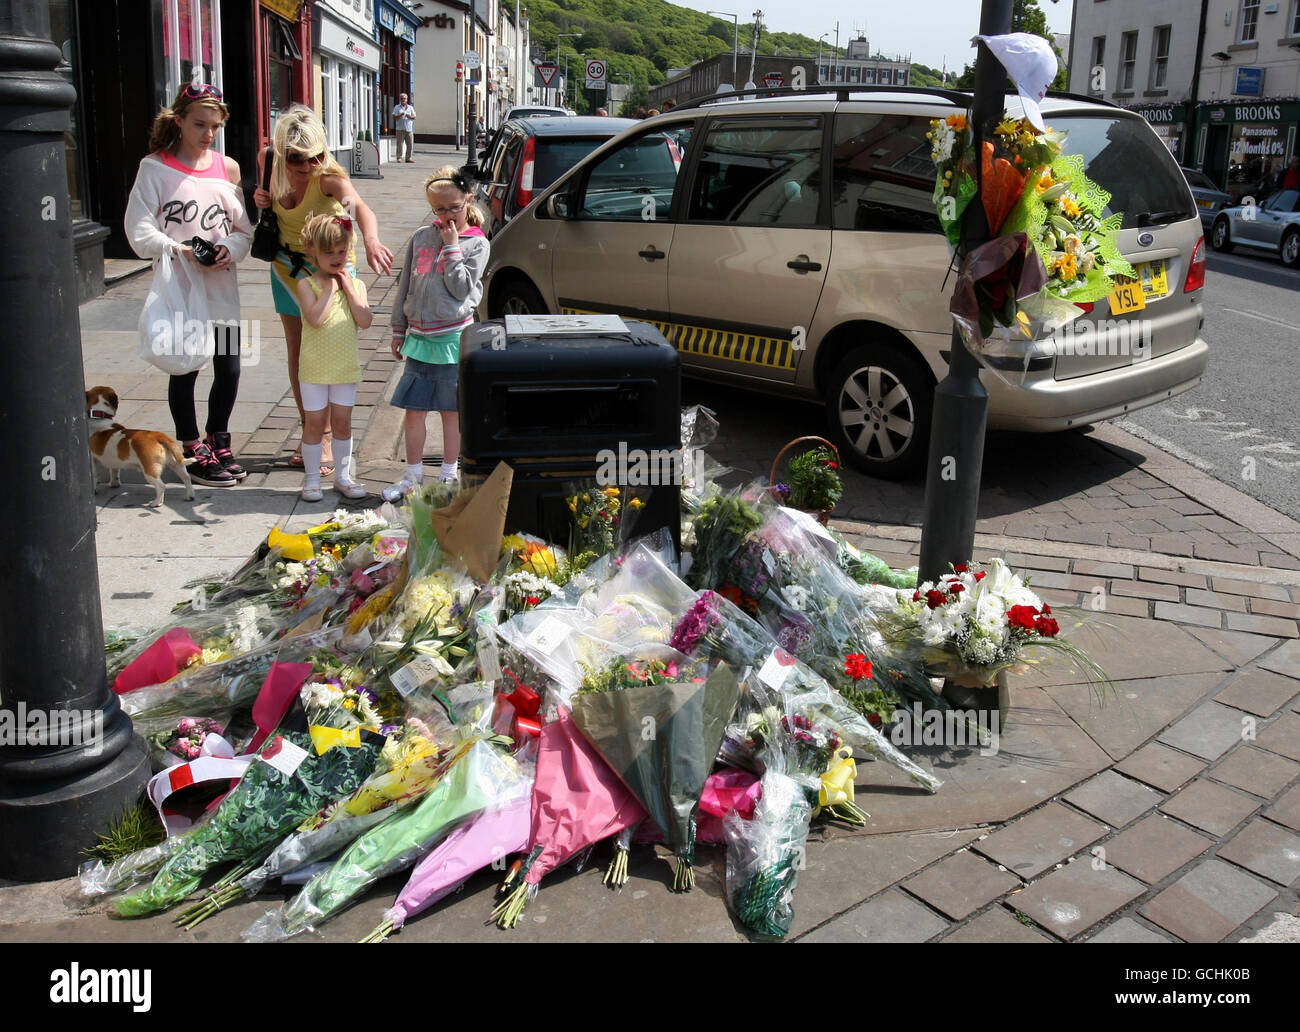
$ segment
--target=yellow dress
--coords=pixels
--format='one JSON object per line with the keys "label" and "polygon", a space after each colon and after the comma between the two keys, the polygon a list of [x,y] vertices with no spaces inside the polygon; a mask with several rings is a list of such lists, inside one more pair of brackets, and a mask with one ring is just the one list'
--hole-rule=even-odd
{"label": "yellow dress", "polygon": [[[360,383],[361,377],[358,355],[358,328],[349,309],[347,299],[341,288],[337,287],[324,321],[320,327],[314,327],[304,318],[299,367],[299,382],[312,384],[333,384]],[[318,299],[323,290],[312,276],[306,279]],[[352,283],[364,300],[364,285],[354,277]]]}

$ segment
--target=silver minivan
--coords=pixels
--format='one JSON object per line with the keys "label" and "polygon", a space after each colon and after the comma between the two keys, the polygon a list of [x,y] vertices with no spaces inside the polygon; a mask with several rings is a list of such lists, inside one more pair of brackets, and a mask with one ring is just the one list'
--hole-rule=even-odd
{"label": "silver minivan", "polygon": [[[642,122],[600,147],[539,197],[494,238],[480,314],[612,312],[654,322],[681,352],[686,375],[824,403],[832,439],[858,468],[883,478],[913,475],[926,463],[934,386],[945,375],[950,336],[951,255],[934,213],[929,121],[967,109],[969,94],[925,88],[797,93],[774,99],[709,99]],[[1084,154],[1088,175],[1112,193],[1111,210],[1124,212],[1119,244],[1139,279],[1096,305],[1080,306],[1078,324],[1036,344],[1031,356],[985,358],[990,427],[1037,431],[1073,428],[1163,401],[1198,384],[1208,359],[1203,326],[1204,241],[1196,205],[1176,162],[1140,116],[1083,98],[1052,97],[1042,104],[1049,126],[1070,131],[1066,151]],[[1020,114],[1013,94],[1008,112]]]}

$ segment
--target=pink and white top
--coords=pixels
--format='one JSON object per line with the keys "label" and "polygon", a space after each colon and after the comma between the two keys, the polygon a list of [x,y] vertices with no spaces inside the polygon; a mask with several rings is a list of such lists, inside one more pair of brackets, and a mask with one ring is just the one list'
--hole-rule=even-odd
{"label": "pink and white top", "polygon": [[185,165],[164,151],[142,158],[129,200],[123,225],[133,249],[141,257],[156,260],[168,249],[174,251],[197,235],[217,246],[225,245],[233,263],[223,270],[193,265],[191,269],[201,269],[212,319],[239,320],[240,301],[235,265],[247,256],[252,244],[252,229],[244,204],[242,190],[226,178],[224,156],[214,151],[208,169],[198,170]]}

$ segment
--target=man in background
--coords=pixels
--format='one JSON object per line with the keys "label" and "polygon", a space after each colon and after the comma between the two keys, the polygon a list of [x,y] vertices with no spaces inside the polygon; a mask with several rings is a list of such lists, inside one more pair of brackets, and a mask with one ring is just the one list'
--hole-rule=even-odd
{"label": "man in background", "polygon": [[[408,101],[407,93],[400,93],[399,102],[393,109],[393,115],[396,120],[396,130],[398,154],[397,161],[413,162],[413,134],[416,112],[414,108]],[[403,149],[406,153],[403,160]]]}

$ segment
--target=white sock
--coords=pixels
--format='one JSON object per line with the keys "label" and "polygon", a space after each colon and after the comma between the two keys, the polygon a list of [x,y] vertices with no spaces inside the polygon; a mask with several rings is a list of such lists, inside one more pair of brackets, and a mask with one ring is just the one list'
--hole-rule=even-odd
{"label": "white sock", "polygon": [[423,479],[424,468],[422,463],[406,464],[406,477],[416,484],[421,484]]}
{"label": "white sock", "polygon": [[335,437],[333,443],[333,449],[336,472],[335,478],[336,482],[349,483],[353,482],[352,455],[353,438],[341,439]]}
{"label": "white sock", "polygon": [[456,477],[458,470],[458,460],[450,463],[443,462],[440,469],[440,477]]}
{"label": "white sock", "polygon": [[302,453],[304,465],[304,486],[313,487],[320,487],[320,473],[321,459],[323,452],[323,443],[311,444],[303,443],[302,448]]}

